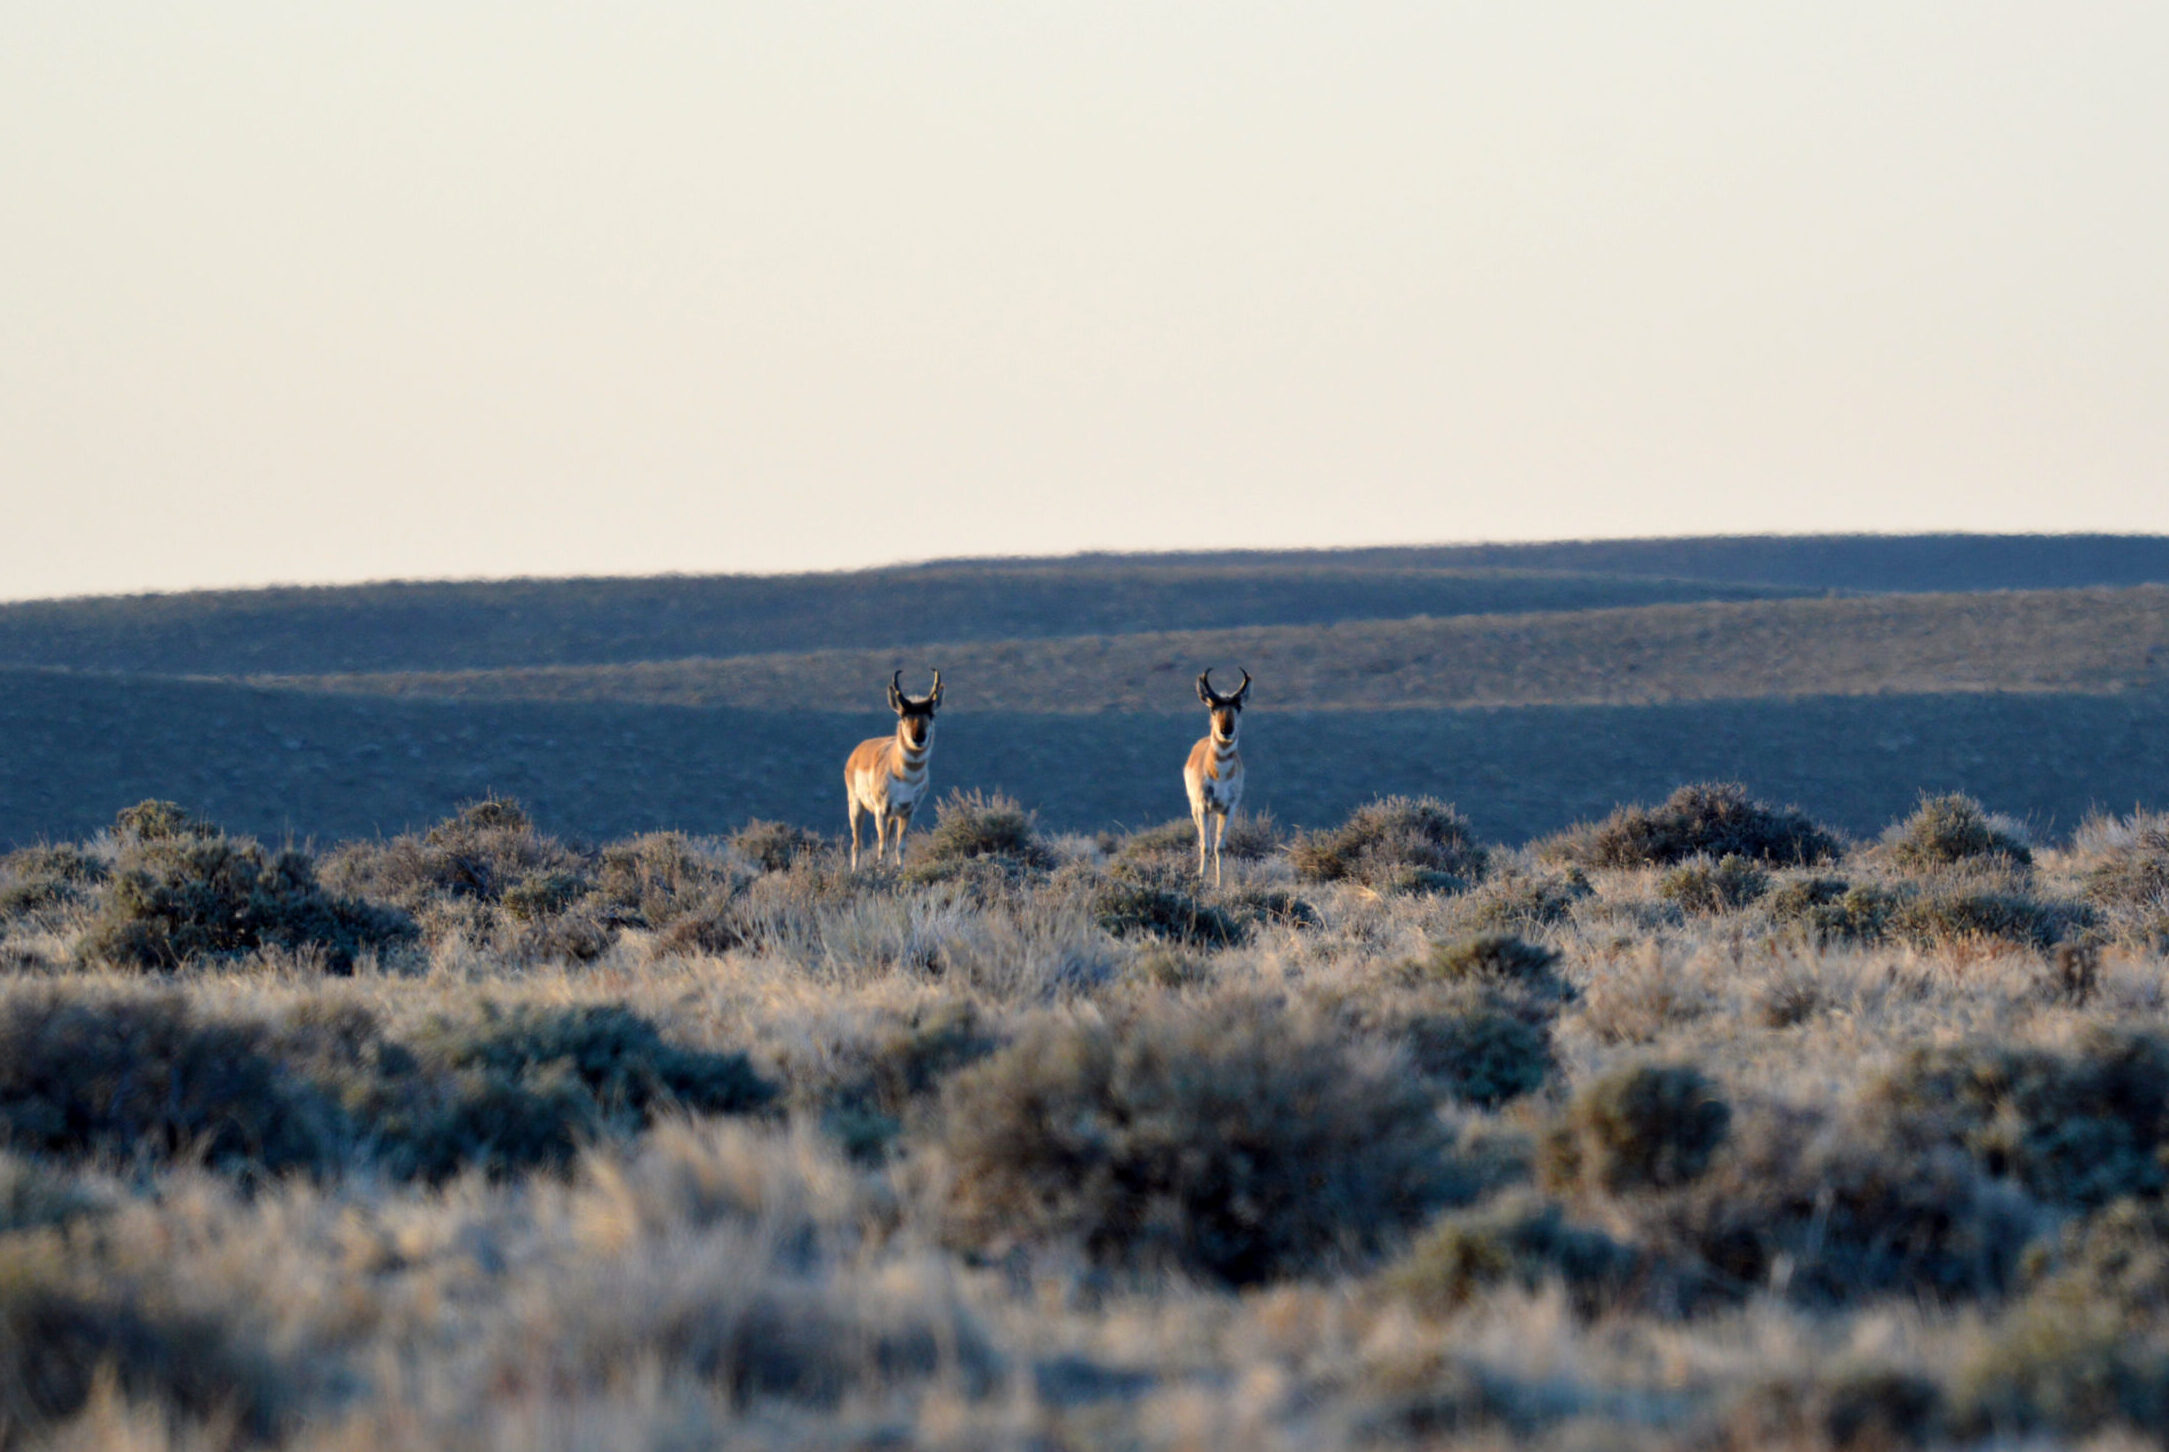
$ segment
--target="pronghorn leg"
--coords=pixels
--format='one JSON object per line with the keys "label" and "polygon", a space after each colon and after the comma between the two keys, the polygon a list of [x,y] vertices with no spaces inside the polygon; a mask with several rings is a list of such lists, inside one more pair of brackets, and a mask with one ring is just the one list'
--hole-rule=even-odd
{"label": "pronghorn leg", "polygon": [[874,831],[876,838],[876,866],[880,865],[884,860],[888,831],[889,814],[885,808],[877,807],[872,811]]}
{"label": "pronghorn leg", "polygon": [[1202,806],[1193,810],[1193,820],[1198,836],[1198,875],[1201,882],[1206,874],[1209,830],[1208,826],[1209,816]]}
{"label": "pronghorn leg", "polygon": [[1229,819],[1228,814],[1218,814],[1216,818],[1216,829],[1213,850],[1214,883],[1216,888],[1223,886],[1222,871],[1222,849]]}
{"label": "pronghorn leg", "polygon": [[904,838],[910,821],[909,814],[900,814],[895,817],[895,832],[894,859],[899,868],[902,863]]}
{"label": "pronghorn leg", "polygon": [[861,826],[863,808],[855,794],[847,792],[851,839],[851,852],[850,857],[851,869],[855,872],[859,865]]}

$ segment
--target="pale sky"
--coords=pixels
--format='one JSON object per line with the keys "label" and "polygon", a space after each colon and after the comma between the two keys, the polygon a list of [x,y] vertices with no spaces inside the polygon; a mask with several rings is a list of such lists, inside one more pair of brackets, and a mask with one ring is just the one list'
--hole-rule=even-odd
{"label": "pale sky", "polygon": [[2169,5],[2149,3],[1441,3],[531,3],[92,3],[7,0],[0,24],[0,598],[281,581],[829,568],[944,555],[1761,531],[2169,530]]}

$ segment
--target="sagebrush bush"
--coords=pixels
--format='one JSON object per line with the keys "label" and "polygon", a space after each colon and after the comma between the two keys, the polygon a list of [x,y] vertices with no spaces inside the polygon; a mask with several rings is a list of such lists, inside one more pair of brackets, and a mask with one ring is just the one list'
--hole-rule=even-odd
{"label": "sagebrush bush", "polygon": [[1618,868],[1674,865],[1690,858],[1735,856],[1749,861],[1781,866],[1810,865],[1836,857],[1842,845],[1836,835],[1793,807],[1775,808],[1753,799],[1739,783],[1704,783],[1681,786],[1660,806],[1622,806],[1600,822],[1574,827],[1539,844],[1541,855],[1587,867]]}
{"label": "sagebrush bush", "polygon": [[116,842],[129,845],[191,837],[213,837],[221,834],[216,826],[197,818],[175,802],[156,799],[147,799],[118,812],[112,830]]}
{"label": "sagebrush bush", "polygon": [[1646,1235],[1691,1255],[1718,1274],[1736,1297],[1764,1291],[1818,1311],[1893,1295],[1932,1304],[1999,1297],[2015,1282],[2024,1249],[2045,1223],[2037,1202],[1987,1175],[1961,1150],[1922,1142],[1873,1106],[1858,1120],[1835,1120],[1814,1112],[1763,1104],[1734,1118],[1725,1155],[1686,1187],[1638,1202],[1634,1211]]}
{"label": "sagebrush bush", "polygon": [[1340,827],[1299,835],[1289,847],[1289,857],[1298,879],[1310,882],[1352,881],[1380,892],[1457,891],[1485,875],[1489,853],[1476,840],[1469,822],[1451,806],[1435,799],[1393,796],[1358,807]]}
{"label": "sagebrush bush", "polygon": [[230,1317],[183,1309],[169,1295],[147,1296],[143,1287],[111,1284],[90,1264],[73,1262],[48,1241],[0,1241],[0,1435],[10,1447],[82,1409],[102,1376],[110,1376],[122,1393],[165,1410],[210,1423],[231,1420],[235,1441],[243,1445],[270,1440],[287,1419],[289,1374],[276,1363],[264,1337]]}
{"label": "sagebrush bush", "polygon": [[1491,932],[1434,944],[1428,954],[1407,964],[1406,973],[1415,979],[1445,982],[1477,982],[1505,988],[1545,1001],[1562,1001],[1574,997],[1573,988],[1555,971],[1561,955],[1557,951],[1508,933]]}
{"label": "sagebrush bush", "polygon": [[985,861],[1010,872],[1041,871],[1053,867],[1055,858],[1038,833],[1033,814],[1004,793],[956,792],[939,802],[934,827],[920,838],[914,852],[914,874],[938,879],[948,869]]}
{"label": "sagebrush bush", "polygon": [[2066,1225],[2053,1241],[2040,1242],[2029,1248],[2023,1268],[2029,1295],[2045,1306],[2065,1305],[2114,1311],[2128,1332],[2141,1332],[2157,1321],[2169,1304],[2169,1209],[2160,1200],[2124,1197]]}
{"label": "sagebrush bush", "polygon": [[1542,1170],[1547,1183],[1559,1188],[1592,1187],[1615,1193],[1641,1188],[1662,1188],[1684,1184],[1702,1174],[1726,1139],[1731,1121],[1730,1107],[1710,1079],[1689,1065],[1637,1063],[1618,1068],[1579,1088],[1542,1145]]}
{"label": "sagebrush bush", "polygon": [[1874,942],[1884,937],[1891,915],[1901,898],[1888,889],[1866,884],[1858,886],[1840,878],[1814,877],[1786,882],[1773,889],[1763,900],[1762,907],[1776,923],[1799,926],[1818,942]]}
{"label": "sagebrush bush", "polygon": [[2151,1032],[2096,1028],[2068,1052],[1983,1041],[1915,1049],[1871,1088],[1871,1099],[1927,1140],[1954,1144],[1975,1157],[1989,1173],[2015,1180],[2040,1199],[2059,1205],[2095,1206],[2126,1195],[2158,1195],[2169,1183],[2163,1152],[2169,1145],[2169,1042]]}
{"label": "sagebrush bush", "polygon": [[955,1075],[944,1088],[940,1144],[952,1166],[951,1234],[966,1244],[990,1248],[1018,1239],[1073,1239],[1102,1260],[1138,1265],[1166,1262],[1237,1285],[1266,1280],[1373,1253],[1419,1222],[1454,1191],[1456,1167],[1429,1098],[1394,1060],[1353,1046],[1320,1022],[1266,999],[1232,998],[1138,1018],[1119,1027],[1090,1019],[1041,1019],[1002,1052]]}
{"label": "sagebrush bush", "polygon": [[1204,948],[1218,947],[1242,941],[1247,932],[1241,919],[1187,891],[1115,876],[1100,885],[1093,893],[1092,908],[1095,920],[1106,931],[1119,938],[1147,937]]}
{"label": "sagebrush bush", "polygon": [[502,900],[507,913],[515,919],[528,922],[536,922],[562,913],[587,891],[588,885],[583,877],[570,873],[546,870],[531,873],[504,891]]}
{"label": "sagebrush bush", "polygon": [[1448,1314],[1497,1285],[1516,1285],[1531,1292],[1554,1280],[1561,1284],[1577,1312],[1594,1315],[1618,1303],[1647,1271],[1647,1255],[1594,1227],[1572,1224],[1559,1203],[1524,1193],[1511,1193],[1478,1207],[1451,1212],[1435,1221],[1379,1278],[1382,1288],[1435,1315]]}
{"label": "sagebrush bush", "polygon": [[1761,866],[1734,853],[1713,860],[1706,856],[1694,857],[1666,871],[1659,881],[1659,895],[1689,913],[1711,915],[1740,910],[1759,900],[1770,888],[1770,876]]}
{"label": "sagebrush bush", "polygon": [[170,971],[200,960],[234,957],[270,947],[314,954],[334,971],[349,971],[359,953],[397,946],[415,937],[415,925],[402,913],[323,890],[310,857],[296,850],[269,852],[250,839],[225,837],[214,830],[131,836],[99,898],[96,914],[76,946],[82,960],[128,968]]}
{"label": "sagebrush bush", "polygon": [[1416,1013],[1403,1024],[1400,1032],[1416,1067],[1448,1096],[1488,1109],[1534,1092],[1543,1086],[1556,1067],[1548,1029],[1519,1014],[1481,1002],[1453,1011]]}
{"label": "sagebrush bush", "polygon": [[1310,902],[1283,888],[1249,885],[1228,890],[1221,898],[1231,911],[1255,922],[1277,927],[1316,928],[1323,920]]}
{"label": "sagebrush bush", "polygon": [[1457,920],[1479,931],[1524,932],[1567,923],[1576,905],[1595,896],[1593,887],[1581,868],[1570,868],[1563,873],[1547,875],[1516,874],[1491,878],[1457,903]]}
{"label": "sagebrush bush", "polygon": [[1894,864],[1909,870],[1928,871],[1969,863],[1987,862],[2011,866],[2029,866],[2033,860],[2031,850],[2015,832],[1997,822],[1973,798],[1957,792],[1938,796],[1924,796],[1915,811],[1906,820],[1893,826],[1885,836],[1884,847]]}
{"label": "sagebrush bush", "polygon": [[1968,941],[1993,941],[2040,949],[2054,942],[2068,926],[2084,921],[2068,909],[2061,912],[2025,894],[1986,891],[1944,890],[1895,897],[1882,922],[1888,934],[1927,948]]}
{"label": "sagebrush bush", "polygon": [[0,923],[22,915],[85,900],[108,875],[105,863],[72,844],[52,844],[19,849],[0,858]]}
{"label": "sagebrush bush", "polygon": [[199,1017],[180,994],[100,995],[55,989],[17,991],[0,999],[0,1139],[10,1148],[69,1158],[96,1157],[115,1159],[198,1157],[215,1168],[276,1173],[323,1168],[341,1151],[344,1130],[338,1109],[317,1086],[289,1071],[268,1028],[260,1023]]}
{"label": "sagebrush bush", "polygon": [[317,1059],[313,1070],[339,1094],[363,1150],[394,1177],[437,1181],[472,1167],[500,1176],[534,1168],[563,1168],[591,1139],[637,1131],[667,1108],[721,1115],[759,1110],[777,1093],[739,1053],[714,1053],[671,1044],[652,1022],[618,1005],[593,1004],[556,1007],[485,1004],[471,1016],[434,1018],[408,1041],[377,1041],[369,1033],[351,1034]]}
{"label": "sagebrush bush", "polygon": [[2073,845],[2087,861],[2083,892],[2089,900],[2106,907],[2138,907],[2169,908],[2169,816],[2135,813],[2129,818],[2088,821],[2080,830]]}
{"label": "sagebrush bush", "polygon": [[818,834],[792,824],[755,819],[731,837],[731,847],[752,866],[763,872],[783,872],[803,858],[818,854],[826,845]]}
{"label": "sagebrush bush", "polygon": [[324,878],[337,890],[389,901],[413,911],[435,899],[473,899],[497,903],[511,887],[540,874],[560,873],[584,878],[588,866],[579,853],[537,830],[517,802],[490,797],[466,806],[458,814],[418,835],[405,834],[379,844],[353,843],[332,854],[325,863]]}
{"label": "sagebrush bush", "polygon": [[725,866],[681,832],[657,832],[606,845],[599,850],[593,876],[592,902],[607,920],[633,926],[663,929],[689,914],[708,911],[731,899],[737,884]]}
{"label": "sagebrush bush", "polygon": [[664,1105],[705,1113],[741,1113],[766,1105],[776,1091],[753,1070],[743,1053],[716,1053],[670,1044],[653,1022],[618,1004],[584,1004],[565,1007],[485,1004],[478,1016],[435,1020],[414,1040],[422,1056],[457,1069],[476,1069],[513,1077],[561,1069],[579,1083],[608,1114],[630,1113],[642,1120]]}
{"label": "sagebrush bush", "polygon": [[893,1143],[910,1111],[928,1099],[951,1074],[994,1053],[1002,1044],[970,998],[955,998],[922,1005],[898,1023],[889,1023],[859,1050],[859,1067],[832,1088],[823,1112],[823,1124],[855,1159],[876,1158]]}

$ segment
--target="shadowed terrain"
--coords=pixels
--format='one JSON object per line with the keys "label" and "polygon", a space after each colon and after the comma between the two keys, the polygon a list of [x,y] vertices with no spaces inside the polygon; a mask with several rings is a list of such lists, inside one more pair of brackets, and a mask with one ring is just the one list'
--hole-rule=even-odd
{"label": "shadowed terrain", "polygon": [[[144,795],[188,800],[237,827],[271,837],[375,835],[432,820],[486,791],[517,795],[551,828],[590,839],[660,828],[713,832],[752,816],[792,821],[830,834],[843,829],[841,762],[852,743],[886,728],[883,713],[707,709],[608,702],[437,701],[254,690],[247,686],[0,671],[0,792],[9,843],[82,834]],[[2117,694],[1971,693],[1808,697],[1660,705],[1248,713],[1243,742],[1251,782],[1245,804],[1297,825],[1329,821],[1378,793],[1423,792],[1454,800],[1488,836],[1516,842],[1694,778],[1738,778],[1776,800],[1814,801],[1834,824],[1864,832],[1909,806],[1923,789],[1966,789],[2001,809],[2067,826],[2091,808],[2169,804],[2169,697],[2156,690]],[[935,789],[1004,789],[1030,804],[1049,827],[1075,831],[1159,821],[1185,813],[1180,767],[1203,713],[1039,714],[954,709],[939,722],[932,768]]]}
{"label": "shadowed terrain", "polygon": [[303,690],[482,700],[622,701],[677,705],[848,710],[872,697],[897,668],[915,677],[937,662],[958,708],[1073,712],[1178,710],[1192,702],[1193,665],[1242,666],[1263,682],[1252,703],[1259,711],[1663,702],[1784,696],[1985,691],[2114,691],[2155,681],[2169,662],[2169,587],[1830,598],[1742,603],[1703,602],[1594,610],[1007,641],[946,642],[901,648],[614,665],[458,672],[256,678],[255,684]]}
{"label": "shadowed terrain", "polygon": [[1931,788],[1958,787],[2045,822],[2163,800],[2162,668],[2169,653],[2169,586],[2133,582],[2169,576],[2169,540],[1931,538],[1661,541],[1335,552],[963,562],[821,576],[385,585],[46,602],[0,607],[0,843],[80,834],[144,795],[188,800],[254,833],[324,838],[399,831],[491,789],[519,795],[551,829],[588,839],[663,826],[705,831],[754,815],[836,830],[843,754],[886,724],[881,683],[940,664],[949,688],[933,768],[938,789],[1005,789],[1063,829],[1155,821],[1181,813],[1179,763],[1200,728],[1190,682],[1204,665],[1254,672],[1249,804],[1299,826],[1333,819],[1378,792],[1425,791],[1458,802],[1488,836],[1516,842],[1686,779],[1735,776],[1778,798],[1820,801],[1837,824],[1863,831]]}

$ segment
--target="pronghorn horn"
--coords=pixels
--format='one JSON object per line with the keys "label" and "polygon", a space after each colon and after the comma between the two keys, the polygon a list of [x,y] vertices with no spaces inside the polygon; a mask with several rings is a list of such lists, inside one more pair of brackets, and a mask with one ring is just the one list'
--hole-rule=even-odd
{"label": "pronghorn horn", "polygon": [[888,695],[891,708],[901,713],[903,696],[901,689],[901,672],[899,668],[893,676]]}
{"label": "pronghorn horn", "polygon": [[931,704],[938,705],[942,693],[941,674],[939,668],[934,668],[933,673],[933,679],[931,691],[926,699]]}
{"label": "pronghorn horn", "polygon": [[1233,694],[1233,698],[1236,702],[1240,703],[1246,695],[1251,683],[1251,678],[1245,668],[1242,672],[1243,680],[1237,691]]}
{"label": "pronghorn horn", "polygon": [[1216,698],[1209,685],[1209,669],[1200,674],[1197,680],[1197,689],[1200,701],[1211,706],[1216,703]]}

